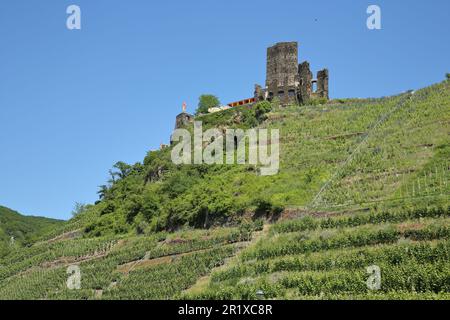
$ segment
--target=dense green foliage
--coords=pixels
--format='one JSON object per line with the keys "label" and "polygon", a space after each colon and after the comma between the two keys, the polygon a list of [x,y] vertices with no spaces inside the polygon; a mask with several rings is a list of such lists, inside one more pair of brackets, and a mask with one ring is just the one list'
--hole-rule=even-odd
{"label": "dense green foliage", "polygon": [[196,114],[203,114],[208,113],[208,109],[211,108],[220,106],[220,102],[218,98],[214,95],[206,94],[199,96],[199,101],[198,106],[196,112]]}

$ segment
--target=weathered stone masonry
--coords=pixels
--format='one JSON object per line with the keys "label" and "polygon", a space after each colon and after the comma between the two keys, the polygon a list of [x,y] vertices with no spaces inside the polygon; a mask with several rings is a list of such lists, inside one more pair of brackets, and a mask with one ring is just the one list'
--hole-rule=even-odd
{"label": "weathered stone masonry", "polygon": [[328,69],[323,69],[317,73],[317,78],[314,79],[308,61],[298,64],[298,46],[297,42],[281,42],[267,49],[267,59],[266,82],[264,90],[260,85],[255,85],[255,89],[254,96],[257,101],[266,100],[270,101],[277,96],[282,104],[295,103],[306,103],[312,98],[329,98],[328,85]]}
{"label": "weathered stone masonry", "polygon": [[183,112],[177,115],[176,118],[175,129],[178,129],[183,127],[193,121],[194,116],[183,111]]}

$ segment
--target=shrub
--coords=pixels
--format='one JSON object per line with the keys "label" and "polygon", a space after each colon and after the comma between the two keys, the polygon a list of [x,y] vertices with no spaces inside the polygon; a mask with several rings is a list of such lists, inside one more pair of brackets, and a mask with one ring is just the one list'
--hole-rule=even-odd
{"label": "shrub", "polygon": [[256,119],[260,122],[264,121],[267,117],[268,116],[264,115],[272,110],[272,105],[267,101],[260,101],[262,102],[258,102],[254,107],[254,110]]}
{"label": "shrub", "polygon": [[260,198],[256,198],[253,202],[255,206],[255,217],[257,218],[262,217],[266,217],[272,215],[277,215],[281,213],[284,209],[282,206],[274,204],[271,202]]}
{"label": "shrub", "polygon": [[196,114],[207,113],[209,108],[217,107],[221,104],[220,103],[219,99],[214,95],[208,94],[204,94],[199,97],[199,101],[197,111],[196,109]]}
{"label": "shrub", "polygon": [[307,105],[313,105],[313,106],[326,104],[329,101],[325,98],[314,98],[310,99],[307,103]]}

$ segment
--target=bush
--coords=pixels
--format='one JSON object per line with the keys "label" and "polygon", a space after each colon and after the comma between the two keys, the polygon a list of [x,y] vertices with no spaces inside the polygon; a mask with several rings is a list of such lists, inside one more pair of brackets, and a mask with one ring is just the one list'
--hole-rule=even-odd
{"label": "bush", "polygon": [[277,215],[281,213],[284,209],[284,208],[278,205],[276,205],[269,201],[263,199],[257,198],[259,199],[255,199],[254,204],[256,208],[255,209],[255,217],[258,218],[263,217],[267,217],[271,215]]}
{"label": "bush", "polygon": [[307,105],[313,105],[313,106],[326,104],[329,101],[325,98],[314,98],[310,99],[307,103]]}
{"label": "bush", "polygon": [[260,122],[266,119],[267,117],[266,118],[265,114],[271,111],[272,109],[272,105],[267,101],[261,101],[263,102],[258,102],[254,107],[255,116],[258,121]]}

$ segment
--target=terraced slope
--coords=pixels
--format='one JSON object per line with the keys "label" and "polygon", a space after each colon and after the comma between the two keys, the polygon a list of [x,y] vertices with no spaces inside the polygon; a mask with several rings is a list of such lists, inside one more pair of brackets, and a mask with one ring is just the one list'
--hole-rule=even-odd
{"label": "terraced slope", "polygon": [[[62,240],[54,242],[42,242],[31,247],[19,250],[1,260],[0,273],[0,299],[167,299],[174,298],[184,290],[195,284],[198,278],[206,275],[213,268],[223,263],[225,259],[240,250],[241,246],[250,240],[253,232],[261,228],[261,224],[245,224],[238,228],[219,228],[211,230],[194,230],[171,233],[157,233],[151,236]],[[68,266],[79,266],[81,278],[79,290],[70,290],[66,284],[71,274],[67,274]]]}
{"label": "terraced slope", "polygon": [[[204,127],[248,127],[256,126],[280,129],[280,173],[273,176],[260,176],[254,166],[175,166],[169,161],[170,149],[150,152],[143,163],[132,166],[117,164],[114,183],[102,189],[101,201],[67,223],[45,234],[30,248],[17,248],[0,259],[0,299],[97,299],[254,298],[260,289],[268,299],[387,299],[391,298],[450,299],[449,229],[450,181],[450,82],[446,81],[421,90],[387,98],[334,101],[327,105],[276,107],[262,117],[256,117],[249,108],[240,108],[202,117]],[[81,289],[67,289],[68,267],[78,265],[81,273]],[[381,282],[374,287],[377,281],[367,270],[380,270]]]}
{"label": "terraced slope", "polygon": [[[186,298],[215,299],[255,299],[257,291],[262,290],[267,298],[306,299],[344,299],[401,298],[450,298],[450,214],[448,208],[437,208],[432,210],[347,214],[324,218],[307,217],[275,224],[271,229],[270,235],[258,241],[256,245],[242,252],[237,263],[212,274],[211,280],[203,291],[195,294],[185,294]],[[380,271],[380,288],[366,285],[373,273],[368,273],[367,268],[377,266]]]}

